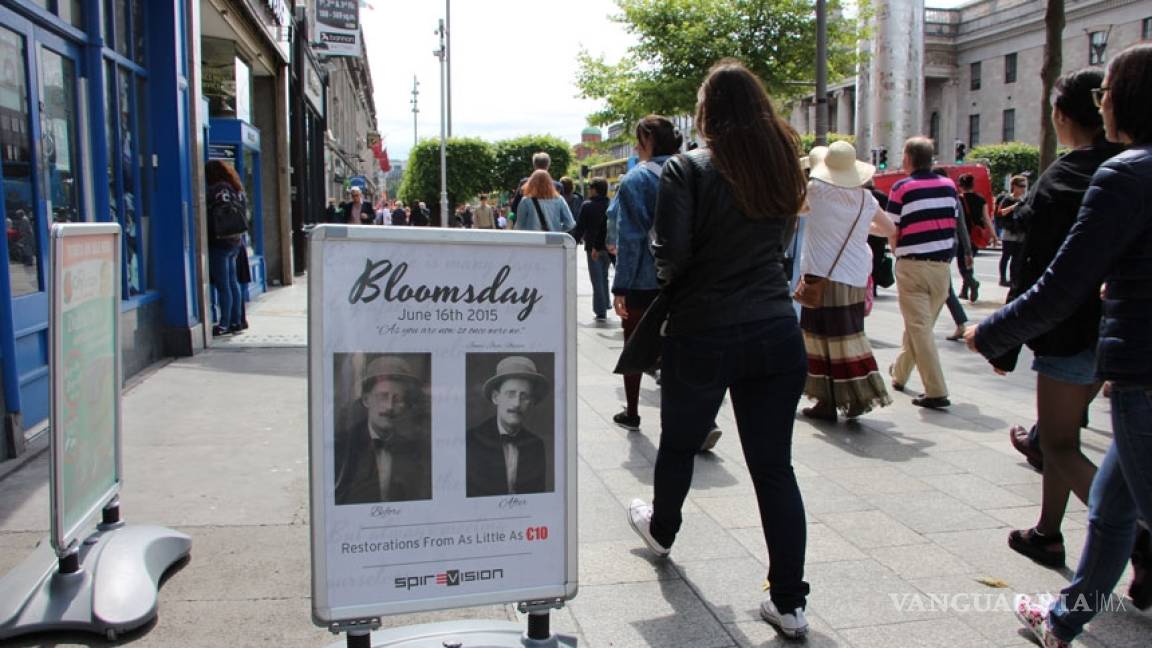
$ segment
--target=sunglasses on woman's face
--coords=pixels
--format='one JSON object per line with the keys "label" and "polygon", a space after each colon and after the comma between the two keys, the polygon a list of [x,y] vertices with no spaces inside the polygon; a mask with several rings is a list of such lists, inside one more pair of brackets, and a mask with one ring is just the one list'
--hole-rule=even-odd
{"label": "sunglasses on woman's face", "polygon": [[1104,94],[1111,89],[1105,85],[1100,87],[1091,89],[1091,95],[1093,103],[1097,108],[1101,107]]}

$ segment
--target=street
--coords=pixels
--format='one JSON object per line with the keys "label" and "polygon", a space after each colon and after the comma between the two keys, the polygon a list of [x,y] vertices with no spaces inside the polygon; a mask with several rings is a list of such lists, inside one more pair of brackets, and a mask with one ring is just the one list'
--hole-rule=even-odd
{"label": "street", "polygon": [[[1014,593],[1057,592],[1069,579],[1083,543],[1086,509],[1073,497],[1064,526],[1070,567],[1057,572],[1034,564],[1006,547],[1008,531],[1036,523],[1041,479],[1008,444],[1008,427],[1034,420],[1034,376],[1026,350],[1016,373],[1000,378],[981,357],[944,338],[955,328],[945,310],[936,330],[953,406],[946,411],[921,410],[910,403],[921,387],[915,373],[905,394],[893,393],[894,405],[864,416],[857,424],[812,423],[798,414],[794,442],[795,466],[808,512],[809,646],[871,648],[898,646],[1034,646],[1009,608]],[[249,307],[249,332],[222,339],[209,351],[155,366],[130,380],[123,399],[124,487],[120,501],[127,522],[162,524],[192,535],[192,556],[161,587],[158,621],[121,642],[136,646],[322,646],[338,638],[311,624],[307,428],[307,281],[271,291]],[[574,634],[585,648],[644,646],[707,648],[788,645],[758,614],[767,559],[752,487],[740,450],[729,403],[717,418],[724,435],[713,453],[699,455],[683,529],[668,560],[653,560],[628,525],[625,507],[634,496],[649,499],[659,432],[659,388],[646,376],[641,389],[642,432],[630,434],[611,423],[623,400],[622,380],[610,372],[623,343],[618,318],[596,325],[582,250],[578,272],[579,593],[568,607],[552,614],[553,631]],[[48,527],[48,455],[42,453],[5,478],[0,510],[0,574],[5,573],[45,537]],[[1134,610],[1125,595],[1132,574],[1130,568],[1116,590],[1129,609],[1099,615],[1076,645],[1116,648],[1146,646],[1152,633],[1152,615]],[[865,327],[882,372],[897,354],[903,329],[894,289],[882,290]],[[982,302],[966,307],[973,322],[989,315],[1005,297],[996,275],[997,250],[976,257]],[[452,619],[517,619],[512,604],[386,618],[386,627]],[[1111,439],[1108,402],[1098,398],[1082,436],[1085,454],[1097,464]],[[12,641],[11,646],[109,645],[98,637],[53,635]]]}

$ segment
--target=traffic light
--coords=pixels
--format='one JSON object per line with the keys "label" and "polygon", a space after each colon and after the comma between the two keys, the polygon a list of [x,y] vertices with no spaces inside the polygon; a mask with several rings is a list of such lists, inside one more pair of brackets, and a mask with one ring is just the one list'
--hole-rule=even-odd
{"label": "traffic light", "polygon": [[966,145],[961,141],[956,141],[955,146],[955,162],[959,164],[964,162],[967,152]]}
{"label": "traffic light", "polygon": [[877,152],[877,168],[881,171],[888,169],[888,151],[886,147],[880,147]]}

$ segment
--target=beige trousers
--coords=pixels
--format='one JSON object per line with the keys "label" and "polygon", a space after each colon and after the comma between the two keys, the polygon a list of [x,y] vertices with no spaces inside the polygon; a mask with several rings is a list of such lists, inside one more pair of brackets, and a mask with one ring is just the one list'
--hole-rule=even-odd
{"label": "beige trousers", "polygon": [[934,327],[947,298],[950,282],[950,263],[901,258],[896,261],[895,269],[898,291],[898,300],[905,327],[901,350],[892,369],[892,379],[897,383],[906,384],[913,368],[917,368],[927,397],[946,397],[948,392],[940,363],[934,335]]}

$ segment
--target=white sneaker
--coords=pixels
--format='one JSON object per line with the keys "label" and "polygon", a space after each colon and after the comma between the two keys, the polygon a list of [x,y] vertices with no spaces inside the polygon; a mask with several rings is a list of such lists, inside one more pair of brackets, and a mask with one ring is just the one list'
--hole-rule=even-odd
{"label": "white sneaker", "polygon": [[803,608],[796,608],[794,612],[781,614],[770,599],[761,603],[760,610],[761,617],[788,638],[795,639],[803,638],[807,635],[809,627],[805,617]]}
{"label": "white sneaker", "polygon": [[722,435],[722,431],[717,427],[713,427],[708,433],[704,441],[699,448],[699,452],[707,452],[712,450],[716,446]]}
{"label": "white sneaker", "polygon": [[650,549],[660,557],[665,557],[670,553],[670,549],[663,546],[653,538],[650,532],[650,524],[653,512],[652,507],[639,499],[633,499],[628,510],[628,517],[630,525]]}

